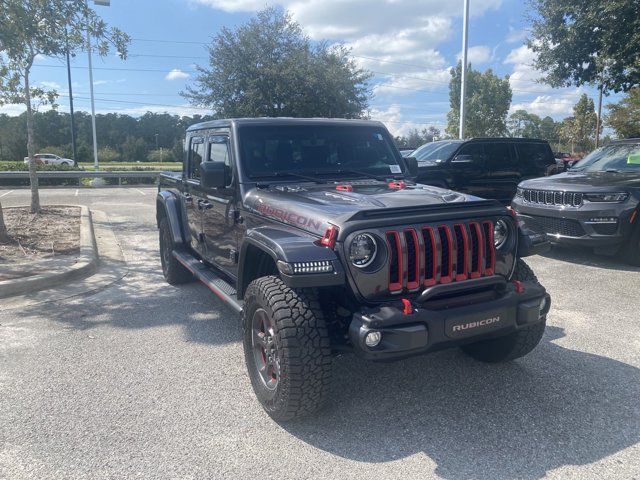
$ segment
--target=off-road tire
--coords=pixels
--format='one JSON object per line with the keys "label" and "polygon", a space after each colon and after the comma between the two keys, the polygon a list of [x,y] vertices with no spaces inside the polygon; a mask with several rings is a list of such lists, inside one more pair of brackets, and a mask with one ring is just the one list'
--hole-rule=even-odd
{"label": "off-road tire", "polygon": [[640,266],[640,224],[637,224],[633,230],[626,244],[623,248],[622,252],[624,261],[629,264],[633,266]]}
{"label": "off-road tire", "polygon": [[159,237],[161,262],[163,274],[167,282],[172,285],[177,285],[192,282],[194,278],[190,271],[185,268],[173,255],[174,246],[168,221],[166,217],[162,217],[159,223]]}
{"label": "off-road tire", "polygon": [[[253,281],[248,287],[244,297],[244,305],[242,322],[244,331],[243,338],[246,365],[255,394],[266,412],[277,421],[285,421],[313,414],[323,407],[327,399],[330,387],[332,360],[329,337],[316,292],[310,289],[293,289],[288,287],[276,276],[266,276]],[[277,384],[270,390],[261,376],[256,358],[255,349],[252,341],[254,317],[259,310],[267,314],[272,327],[279,372]]]}
{"label": "off-road tire", "polygon": [[[524,356],[531,352],[538,344],[543,336],[546,324],[546,316],[540,321],[530,326],[522,328],[512,333],[502,337],[482,341],[461,347],[465,353],[475,359],[483,362],[492,363],[508,362]],[[537,282],[537,278],[532,270],[522,259],[518,260],[511,280],[530,281]]]}

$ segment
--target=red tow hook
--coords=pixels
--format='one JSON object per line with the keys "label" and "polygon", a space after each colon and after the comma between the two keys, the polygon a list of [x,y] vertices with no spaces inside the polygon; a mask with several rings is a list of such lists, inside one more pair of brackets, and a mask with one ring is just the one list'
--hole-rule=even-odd
{"label": "red tow hook", "polygon": [[405,315],[409,315],[413,313],[413,308],[410,301],[407,299],[403,298],[402,300],[401,298],[403,305],[403,314]]}
{"label": "red tow hook", "polygon": [[525,290],[523,282],[518,280],[515,280],[512,282],[515,286],[515,290],[517,294],[521,294],[524,293]]}
{"label": "red tow hook", "polygon": [[400,180],[393,180],[388,183],[388,188],[392,189],[401,190],[406,188],[406,184],[404,181]]}

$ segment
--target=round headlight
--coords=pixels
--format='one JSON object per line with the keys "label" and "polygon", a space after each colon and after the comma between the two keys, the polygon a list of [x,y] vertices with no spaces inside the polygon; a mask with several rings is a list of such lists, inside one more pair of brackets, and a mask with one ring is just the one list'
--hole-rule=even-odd
{"label": "round headlight", "polygon": [[500,219],[495,223],[494,228],[494,246],[498,249],[504,245],[507,241],[509,236],[509,228],[507,224],[504,220]]}
{"label": "round headlight", "polygon": [[349,250],[349,257],[353,265],[359,268],[366,267],[372,263],[377,253],[377,248],[375,239],[371,235],[364,233],[356,235],[351,242]]}

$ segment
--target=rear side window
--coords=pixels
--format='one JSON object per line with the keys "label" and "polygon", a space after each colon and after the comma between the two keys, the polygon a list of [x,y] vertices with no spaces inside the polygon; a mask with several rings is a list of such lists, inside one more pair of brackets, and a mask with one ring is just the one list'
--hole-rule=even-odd
{"label": "rear side window", "polygon": [[204,139],[201,137],[193,137],[191,140],[190,146],[188,166],[188,178],[193,179],[200,180],[200,165],[203,161],[205,148]]}
{"label": "rear side window", "polygon": [[526,163],[544,166],[554,163],[554,159],[549,147],[545,144],[539,143],[518,143],[516,147],[521,162]]}
{"label": "rear side window", "polygon": [[485,156],[484,147],[481,143],[471,143],[463,146],[456,155],[468,155],[472,157],[474,161],[478,162],[484,160]]}
{"label": "rear side window", "polygon": [[511,154],[511,145],[507,143],[488,143],[484,145],[484,149],[487,160],[487,164],[490,169],[496,170],[514,166],[516,163],[516,159]]}

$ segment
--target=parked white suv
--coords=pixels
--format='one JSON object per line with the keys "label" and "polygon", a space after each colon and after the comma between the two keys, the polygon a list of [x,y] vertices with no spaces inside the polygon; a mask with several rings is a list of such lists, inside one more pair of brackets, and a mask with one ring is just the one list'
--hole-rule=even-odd
{"label": "parked white suv", "polygon": [[[60,157],[54,154],[43,153],[34,155],[34,158],[37,164],[52,165],[73,166],[75,162],[71,159]],[[29,156],[24,158],[24,163],[28,164],[29,160]]]}

